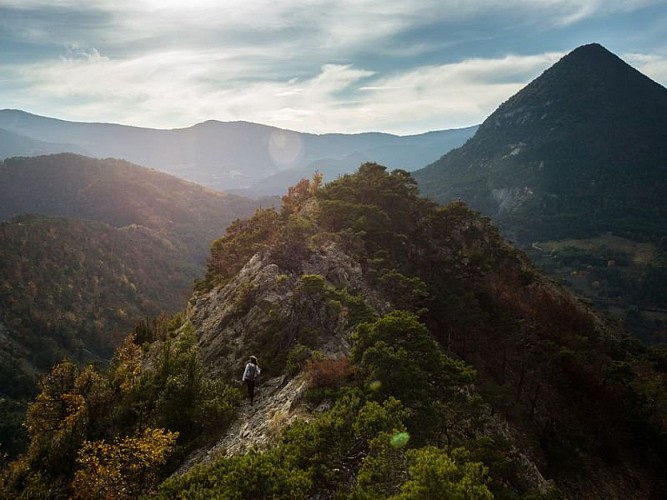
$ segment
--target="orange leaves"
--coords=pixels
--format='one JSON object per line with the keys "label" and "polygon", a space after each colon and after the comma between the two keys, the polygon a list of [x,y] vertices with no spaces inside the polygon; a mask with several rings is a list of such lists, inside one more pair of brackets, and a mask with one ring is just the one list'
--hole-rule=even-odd
{"label": "orange leaves", "polygon": [[341,357],[339,358],[328,358],[320,360],[313,360],[309,361],[306,370],[311,387],[324,387],[333,388],[340,387],[347,378],[355,372],[355,368],[351,363],[347,357]]}
{"label": "orange leaves", "polygon": [[91,498],[115,499],[136,498],[141,494],[149,492],[158,484],[160,477],[160,469],[174,449],[178,433],[158,429],[146,429],[141,436],[118,439],[112,443],[104,441],[84,441],[78,454],[77,463],[79,467],[74,477],[72,488],[74,492],[74,498],[84,499]]}

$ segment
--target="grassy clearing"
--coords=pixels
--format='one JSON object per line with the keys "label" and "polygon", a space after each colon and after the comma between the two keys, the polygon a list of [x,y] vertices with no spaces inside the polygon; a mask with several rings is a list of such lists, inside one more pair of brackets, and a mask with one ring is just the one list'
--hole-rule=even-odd
{"label": "grassy clearing", "polygon": [[640,243],[624,238],[610,234],[604,234],[595,238],[579,239],[570,239],[542,242],[536,242],[532,247],[547,252],[559,252],[569,248],[573,248],[589,252],[595,254],[599,253],[604,249],[608,251],[623,253],[629,256],[632,262],[637,265],[645,265],[650,263],[654,260],[656,253],[656,249],[655,245],[648,243]]}

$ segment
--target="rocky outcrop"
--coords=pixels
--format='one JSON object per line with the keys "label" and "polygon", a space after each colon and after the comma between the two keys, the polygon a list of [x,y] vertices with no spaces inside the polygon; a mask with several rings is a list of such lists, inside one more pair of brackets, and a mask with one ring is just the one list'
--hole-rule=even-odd
{"label": "rocky outcrop", "polygon": [[[362,296],[370,310],[380,313],[388,312],[390,304],[367,284],[360,264],[332,244],[326,244],[311,253],[310,257],[302,263],[299,271],[281,269],[268,252],[258,253],[247,263],[232,281],[208,292],[194,295],[187,310],[188,324],[196,336],[202,361],[213,376],[225,378],[239,385],[244,363],[250,354],[257,354],[252,346],[261,348],[260,342],[282,342],[281,350],[290,349],[290,342],[296,343],[305,326],[318,334],[312,340],[315,348],[327,357],[334,358],[349,354],[350,338],[353,328],[344,308],[335,307],[318,293],[304,293],[302,276],[321,276],[327,286]],[[284,375],[284,365],[281,369],[263,370],[258,381],[254,406],[246,400],[238,412],[238,418],[218,439],[192,453],[184,462],[177,473],[184,473],[196,464],[208,462],[218,457],[265,449],[276,443],[282,429],[296,419],[307,419],[318,410],[303,403],[302,393],[308,388],[307,378],[303,373],[291,379]],[[272,361],[260,358],[260,365],[265,365]]]}
{"label": "rocky outcrop", "polygon": [[[283,350],[288,349],[303,336],[304,325],[316,333],[315,347],[332,357],[347,354],[352,326],[343,309],[338,310],[320,296],[301,292],[301,278],[305,275],[320,275],[327,285],[363,296],[369,308],[379,313],[389,310],[390,304],[369,287],[365,281],[360,264],[332,244],[328,244],[311,253],[310,257],[301,264],[301,272],[283,269],[274,262],[268,252],[256,254],[228,284],[192,298],[187,315],[194,329],[203,361],[213,375],[235,379],[239,377],[244,364],[253,347],[264,349],[262,343],[278,342]],[[271,375],[280,375],[280,370],[274,370]]]}

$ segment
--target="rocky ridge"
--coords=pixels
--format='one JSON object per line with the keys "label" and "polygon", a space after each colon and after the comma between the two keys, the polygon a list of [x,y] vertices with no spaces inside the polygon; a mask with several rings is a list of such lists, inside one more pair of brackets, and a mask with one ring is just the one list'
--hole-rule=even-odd
{"label": "rocky ridge", "polygon": [[[354,293],[361,293],[369,307],[377,313],[386,312],[391,306],[365,283],[360,264],[333,245],[327,245],[313,253],[307,261],[303,262],[301,272],[287,271],[272,262],[268,254],[257,254],[249,261],[232,281],[223,287],[219,287],[203,295],[195,295],[190,302],[188,316],[198,340],[203,362],[209,367],[211,373],[233,379],[242,371],[245,360],[250,355],[249,346],[256,345],[258,336],[274,327],[281,319],[288,322],[282,326],[287,337],[297,335],[298,324],[288,324],[295,319],[294,310],[306,311],[318,333],[318,349],[330,357],[348,354],[351,326],[343,311],[333,315],[323,302],[319,303],[311,297],[299,296],[299,278],[303,275],[321,275],[327,284]],[[231,373],[226,373],[224,367],[231,367]]]}
{"label": "rocky ridge", "polygon": [[[203,362],[211,374],[228,379],[238,385],[245,361],[253,353],[248,346],[257,345],[257,338],[276,324],[276,318],[293,317],[294,310],[306,311],[319,335],[315,348],[329,358],[347,356],[350,351],[350,338],[352,327],[344,309],[332,314],[331,306],[299,293],[299,275],[318,275],[325,278],[325,283],[334,287],[362,293],[368,306],[376,313],[389,311],[390,304],[369,287],[365,281],[360,264],[334,245],[330,244],[322,247],[302,263],[301,273],[286,271],[273,262],[268,253],[258,253],[248,262],[231,282],[204,294],[194,294],[187,312],[189,323],[193,327]],[[313,412],[326,410],[326,405],[313,409],[303,402],[301,396],[308,387],[308,379],[303,373],[291,379],[281,373],[276,373],[277,368],[269,367],[263,371],[258,381],[256,402],[252,407],[246,399],[238,414],[238,418],[222,436],[210,445],[196,451],[182,464],[177,473],[184,473],[197,463],[206,463],[221,455],[227,456],[265,449],[276,442],[282,428],[299,418],[308,420]],[[284,333],[287,337],[298,334],[293,331],[298,326],[288,324]],[[260,365],[270,361],[260,359]]]}
{"label": "rocky ridge", "polygon": [[[326,285],[362,294],[372,312],[384,315],[393,305],[367,283],[361,265],[334,244],[327,244],[312,253],[299,270],[287,271],[273,262],[269,252],[261,252],[252,257],[232,281],[208,292],[194,295],[187,310],[188,324],[193,327],[202,360],[210,373],[227,379],[245,391],[240,378],[246,358],[255,352],[248,350],[265,331],[270,331],[277,317],[295,315],[295,310],[306,311],[319,334],[315,348],[329,359],[349,355],[352,329],[344,309],[333,315],[325,303],[307,297],[299,291],[300,275],[323,275]],[[256,398],[252,406],[246,398],[237,412],[236,420],[218,437],[191,453],[174,474],[185,474],[194,467],[211,463],[218,458],[267,450],[278,443],[283,429],[297,420],[308,421],[318,414],[330,410],[331,402],[327,400],[314,406],[302,396],[311,386],[307,373],[303,371],[292,378],[284,373],[276,373],[274,368],[261,372],[256,389]],[[514,444],[511,453],[515,464],[522,472],[522,479],[530,488],[546,492],[554,483],[544,477],[535,461],[520,446],[515,431],[500,414],[491,417],[484,432],[490,435],[501,435]]]}

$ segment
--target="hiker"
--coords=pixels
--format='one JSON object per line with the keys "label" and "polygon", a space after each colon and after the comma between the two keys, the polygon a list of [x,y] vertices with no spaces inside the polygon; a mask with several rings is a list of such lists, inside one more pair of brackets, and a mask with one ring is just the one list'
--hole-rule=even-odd
{"label": "hiker", "polygon": [[249,361],[246,365],[243,375],[242,380],[247,386],[248,390],[248,394],[251,404],[253,404],[254,394],[255,381],[261,370],[258,364],[256,356],[250,356]]}

